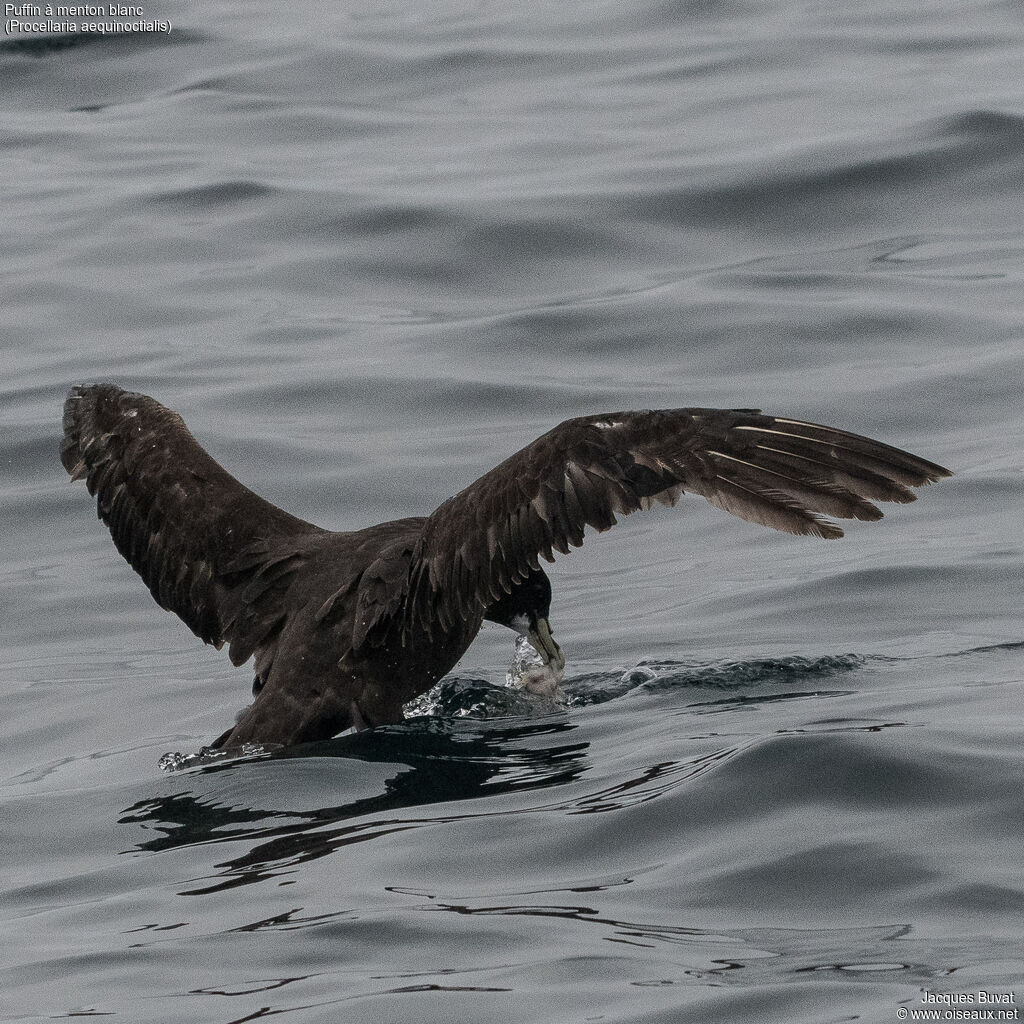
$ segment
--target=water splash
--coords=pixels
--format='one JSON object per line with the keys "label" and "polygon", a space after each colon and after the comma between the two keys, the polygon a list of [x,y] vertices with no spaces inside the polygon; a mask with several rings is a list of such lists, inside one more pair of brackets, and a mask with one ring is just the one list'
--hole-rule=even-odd
{"label": "water splash", "polygon": [[506,686],[542,698],[546,698],[565,706],[566,698],[559,685],[563,676],[562,672],[555,673],[525,635],[516,635],[513,658],[506,672]]}
{"label": "water splash", "polygon": [[247,743],[237,747],[217,749],[205,746],[195,753],[167,752],[159,760],[158,764],[161,771],[174,772],[236,758],[265,756],[280,748],[279,744],[268,744]]}

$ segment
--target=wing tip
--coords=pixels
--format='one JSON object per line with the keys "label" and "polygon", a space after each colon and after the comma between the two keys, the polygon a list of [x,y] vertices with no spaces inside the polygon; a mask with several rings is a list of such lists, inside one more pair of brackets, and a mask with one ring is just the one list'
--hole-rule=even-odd
{"label": "wing tip", "polygon": [[927,472],[922,482],[922,486],[932,483],[935,483],[943,479],[949,478],[955,475],[953,471],[937,464],[928,462],[926,464]]}

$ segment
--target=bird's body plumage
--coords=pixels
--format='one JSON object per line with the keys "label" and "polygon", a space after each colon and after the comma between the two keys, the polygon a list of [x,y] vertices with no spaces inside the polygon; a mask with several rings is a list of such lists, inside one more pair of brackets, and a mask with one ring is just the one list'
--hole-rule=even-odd
{"label": "bird's body plumage", "polygon": [[787,532],[837,538],[843,532],[825,516],[874,520],[882,516],[872,501],[912,501],[912,488],[950,474],[941,467],[882,443],[831,428],[747,410],[684,409],[618,413],[567,420],[493,469],[426,517],[405,519],[344,533],[328,531],[290,515],[243,486],[204,451],[178,416],[151,398],[106,385],[73,388],[65,405],[62,462],[73,478],[84,478],[120,552],[140,574],[161,606],[175,612],[204,642],[227,647],[235,665],[255,656],[255,701],[216,743],[228,747],[247,742],[291,743],[326,738],[344,729],[401,721],[403,704],[426,690],[455,665],[487,618],[510,625],[525,621],[547,661],[560,670],[565,661],[546,630],[550,586],[537,561],[582,544],[585,528],[608,529],[623,514],[693,492],[735,515]]}

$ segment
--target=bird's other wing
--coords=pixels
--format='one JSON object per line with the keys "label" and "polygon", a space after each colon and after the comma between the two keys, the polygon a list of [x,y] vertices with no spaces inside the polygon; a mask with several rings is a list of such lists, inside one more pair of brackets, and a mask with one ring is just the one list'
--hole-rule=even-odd
{"label": "bird's other wing", "polygon": [[538,566],[538,555],[552,562],[554,554],[582,544],[586,526],[603,531],[615,524],[616,518],[658,502],[672,506],[685,491],[693,492],[740,518],[791,533],[836,538],[843,532],[829,517],[877,520],[882,514],[872,501],[910,502],[916,498],[911,488],[951,475],[944,468],[886,444],[826,426],[744,410],[690,409],[605,414],[568,420],[527,446],[439,507],[424,525],[413,589],[430,595],[441,626],[491,604]]}
{"label": "bird's other wing", "polygon": [[85,479],[89,492],[97,498],[98,515],[109,528],[116,547],[146,583],[159,605],[177,614],[199,638],[218,647],[230,640],[230,658],[241,665],[255,651],[272,643],[285,618],[280,599],[293,574],[304,563],[308,544],[326,531],[289,514],[250,491],[210,457],[189,432],[180,416],[151,398],[109,385],[73,387],[65,403],[61,460],[72,479]]}

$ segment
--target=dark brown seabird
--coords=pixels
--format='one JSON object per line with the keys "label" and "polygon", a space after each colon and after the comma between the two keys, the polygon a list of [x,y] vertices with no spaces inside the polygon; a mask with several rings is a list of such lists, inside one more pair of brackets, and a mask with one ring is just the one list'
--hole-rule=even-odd
{"label": "dark brown seabird", "polygon": [[176,613],[197,636],[220,649],[226,642],[231,663],[239,666],[255,655],[254,701],[214,747],[259,743],[289,744],[328,738],[349,727],[364,728],[403,720],[403,704],[427,690],[457,663],[486,619],[526,633],[557,678],[566,662],[548,626],[551,585],[537,559],[581,545],[587,525],[603,532],[624,515],[658,502],[672,506],[686,490],[741,518],[794,534],[838,539],[843,531],[825,516],[877,521],[882,514],[872,501],[911,502],[914,488],[950,475],[948,470],[896,448],[834,428],[747,410],[682,409],[611,413],[567,420],[513,455],[425,517],[406,518],[351,532],[331,532],[295,517],[251,492],[205,453],[178,415],[153,399],[108,385],[75,386],[65,402],[61,461],[73,479],[84,478],[119,551],[142,577],[159,605]]}

